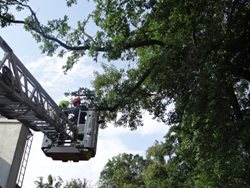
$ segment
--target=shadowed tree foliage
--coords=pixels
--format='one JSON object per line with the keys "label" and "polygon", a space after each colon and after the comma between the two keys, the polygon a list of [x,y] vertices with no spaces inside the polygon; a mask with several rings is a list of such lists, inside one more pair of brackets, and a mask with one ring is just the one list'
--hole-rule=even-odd
{"label": "shadowed tree foliage", "polygon": [[166,155],[166,151],[164,147],[163,143],[156,142],[153,146],[149,147],[147,151],[146,150],[146,155],[148,163],[148,165],[145,169],[143,173],[143,178],[147,188],[152,188],[157,187],[161,188],[166,187],[168,186],[168,182],[169,176],[165,164],[166,166],[166,161],[165,157]]}
{"label": "shadowed tree foliage", "polygon": [[[107,65],[103,66],[103,73],[96,73],[93,85],[96,97],[95,104],[96,108],[103,111],[106,121],[115,120],[118,125],[126,126],[132,129],[142,125],[142,110],[147,110],[160,120],[171,126],[170,132],[166,135],[166,153],[171,156],[164,166],[175,188],[181,185],[193,187],[246,187],[250,185],[250,137],[250,101],[249,84],[250,80],[249,41],[249,15],[250,3],[246,0],[193,1],[157,0],[126,0],[110,1],[94,0],[96,8],[86,19],[78,21],[77,27],[72,29],[68,22],[68,16],[50,21],[46,24],[40,23],[36,14],[28,4],[28,0],[0,1],[0,21],[2,28],[11,24],[23,24],[26,30],[31,32],[36,41],[41,44],[41,50],[48,55],[56,54],[62,56],[67,52],[71,52],[64,70],[69,70],[86,52],[96,60],[100,55],[110,61],[115,60],[121,60],[132,64],[125,69]],[[31,14],[23,20],[20,20],[10,13],[10,7],[14,7],[18,10],[28,9]],[[93,21],[97,27],[96,33],[91,35],[85,32],[88,21]],[[78,2],[75,0],[67,0],[67,5],[72,6]],[[174,104],[174,108],[170,112],[167,107]],[[162,165],[162,163],[157,163],[150,167],[156,169],[156,165]],[[154,174],[148,176],[154,178]]]}

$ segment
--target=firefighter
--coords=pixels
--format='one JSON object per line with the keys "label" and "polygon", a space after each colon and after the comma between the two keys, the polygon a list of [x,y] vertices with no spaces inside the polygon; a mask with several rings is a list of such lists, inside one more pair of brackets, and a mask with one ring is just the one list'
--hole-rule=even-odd
{"label": "firefighter", "polygon": [[[72,99],[73,108],[72,112],[74,116],[71,118],[71,122],[72,121],[77,124],[78,117],[79,115],[79,111],[82,110],[86,111],[88,110],[86,106],[83,104],[81,104],[81,99],[78,97],[76,97]],[[88,114],[85,112],[81,115],[80,119],[80,123],[84,123],[85,121],[85,116]]]}
{"label": "firefighter", "polygon": [[59,105],[58,105],[60,109],[64,112],[64,113],[68,118],[69,112],[69,107],[68,109],[69,105],[69,101],[65,100],[61,100],[59,103]]}

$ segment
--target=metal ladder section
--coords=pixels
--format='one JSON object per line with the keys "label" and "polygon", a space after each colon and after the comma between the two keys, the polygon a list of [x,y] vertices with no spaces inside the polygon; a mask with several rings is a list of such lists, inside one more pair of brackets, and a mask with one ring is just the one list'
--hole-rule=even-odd
{"label": "metal ladder section", "polygon": [[16,184],[17,186],[17,187],[21,188],[23,184],[25,174],[28,162],[30,152],[33,140],[33,135],[31,132],[30,134],[27,138],[25,146],[24,151],[22,158],[21,164],[20,166],[18,175]]}
{"label": "metal ladder section", "polygon": [[2,60],[0,56],[0,114],[10,119],[16,119],[23,123],[26,126],[35,131],[41,131],[52,140],[55,141],[59,138],[62,140],[74,140],[74,137],[76,134],[75,126],[70,122],[66,116],[33,76],[26,68],[16,56],[6,42],[0,37],[0,51],[0,55],[3,54]]}

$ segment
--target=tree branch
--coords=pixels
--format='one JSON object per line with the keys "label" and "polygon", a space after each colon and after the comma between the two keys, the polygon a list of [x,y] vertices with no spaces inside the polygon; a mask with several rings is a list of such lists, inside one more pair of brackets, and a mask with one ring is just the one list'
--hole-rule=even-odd
{"label": "tree branch", "polygon": [[235,11],[236,7],[236,6],[239,2],[239,0],[236,0],[232,1],[232,6],[230,11],[228,15],[227,24],[227,32],[231,26],[231,25],[233,19],[233,15]]}
{"label": "tree branch", "polygon": [[115,105],[108,107],[103,107],[101,106],[97,107],[97,110],[101,111],[105,111],[107,110],[111,112],[114,112],[116,110],[122,105],[126,104],[126,98],[132,96],[133,94],[142,84],[151,73],[153,70],[156,64],[155,62],[154,64],[153,64],[146,70],[135,84],[130,88],[129,88],[127,93],[120,99],[119,99]]}
{"label": "tree branch", "polygon": [[[30,6],[21,2],[17,1],[19,0],[14,0],[13,2],[18,5],[26,8],[30,10],[31,15],[36,23],[38,27],[34,26],[32,23],[26,22],[22,20],[14,20],[10,18],[0,15],[0,18],[10,23],[27,25],[31,30],[35,32],[41,36],[45,39],[56,42],[57,43],[64,48],[68,50],[75,51],[83,51],[88,50],[92,47],[88,44],[86,44],[82,46],[71,46],[62,41],[55,37],[47,34],[43,29],[40,23],[38,18],[37,18],[36,14]],[[125,45],[124,50],[132,48],[136,48],[146,46],[157,45],[162,46],[166,45],[161,41],[153,39],[147,39],[145,40],[141,40],[133,42],[129,44]],[[104,47],[95,47],[94,49],[95,51],[104,52],[108,50]],[[84,32],[84,36],[85,35],[94,43],[95,43],[94,39]]]}
{"label": "tree branch", "polygon": [[[44,38],[48,40],[49,40],[53,41],[57,43],[64,48],[68,50],[77,51],[83,51],[88,50],[91,48],[90,45],[78,46],[72,46],[68,45],[64,42],[55,37],[48,35],[44,32],[36,15],[36,14],[30,6],[22,3],[18,1],[15,2],[21,6],[28,8],[35,21],[38,26],[38,28],[33,25],[32,23],[26,22],[22,20],[14,20],[9,18],[2,15],[0,15],[0,18],[6,21],[7,22],[17,24],[21,24],[25,25],[25,24],[33,31],[37,33],[43,37]],[[100,47],[96,47],[95,51],[105,51],[105,48]]]}
{"label": "tree branch", "polygon": [[133,43],[132,43],[125,45],[125,49],[135,48],[147,46],[157,45],[161,46],[165,46],[165,43],[161,41],[153,39],[146,39],[148,40],[136,41]]}
{"label": "tree branch", "polygon": [[243,117],[240,107],[238,100],[235,93],[234,89],[232,85],[230,85],[229,88],[229,95],[231,95],[233,108],[235,114],[237,119],[240,120],[244,119],[243,118]]}
{"label": "tree branch", "polygon": [[[32,31],[34,31],[39,34],[45,39],[53,41],[57,43],[64,48],[68,50],[75,51],[83,51],[88,50],[92,47],[90,45],[78,46],[70,46],[68,45],[64,42],[52,36],[46,34],[42,29],[36,17],[32,14],[34,16],[37,23],[39,27],[39,29],[35,27],[30,23],[28,23],[22,20],[16,20],[10,19],[1,15],[0,14],[0,18],[10,23],[27,25]],[[166,44],[161,41],[153,39],[147,39],[149,40],[136,41],[133,43],[132,43],[125,45],[124,50],[132,48],[137,48],[147,46],[157,45],[162,46],[166,46],[164,45]],[[105,52],[108,51],[104,48],[106,47],[95,47],[94,50],[97,51],[101,52]],[[85,35],[87,34],[85,33],[84,33]]]}

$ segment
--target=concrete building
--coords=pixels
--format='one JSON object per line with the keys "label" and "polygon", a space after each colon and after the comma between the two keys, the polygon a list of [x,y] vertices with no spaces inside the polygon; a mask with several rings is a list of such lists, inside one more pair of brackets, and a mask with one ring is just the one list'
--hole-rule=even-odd
{"label": "concrete building", "polygon": [[16,184],[18,174],[22,159],[23,154],[25,147],[26,141],[30,133],[29,129],[16,120],[9,120],[5,118],[0,116],[0,187],[3,188],[14,188],[18,187]]}

